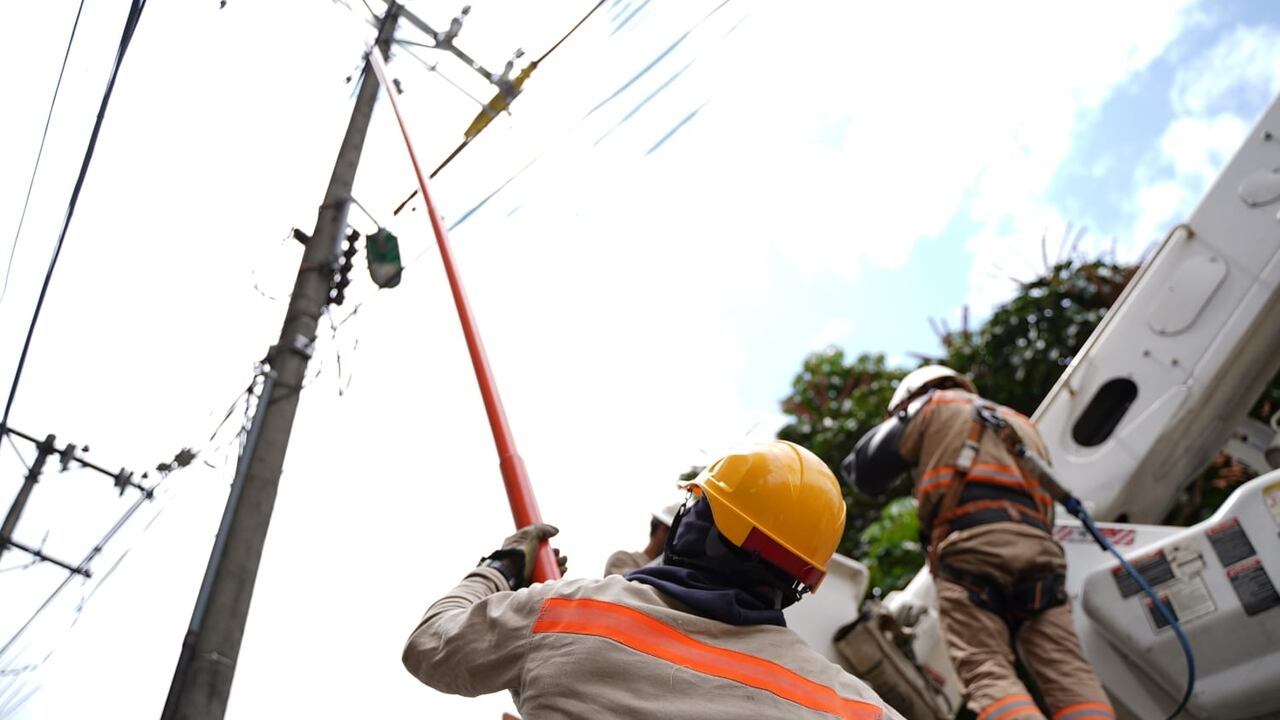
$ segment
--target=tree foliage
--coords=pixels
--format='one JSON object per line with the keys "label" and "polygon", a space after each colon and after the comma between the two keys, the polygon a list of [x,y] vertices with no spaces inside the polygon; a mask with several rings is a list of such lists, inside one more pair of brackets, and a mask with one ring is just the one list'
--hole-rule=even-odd
{"label": "tree foliage", "polygon": [[[1134,268],[1099,261],[1087,262],[1066,261],[1053,266],[1041,277],[1021,284],[1015,296],[1000,307],[974,332],[966,327],[940,336],[944,351],[941,357],[922,357],[923,362],[939,362],[971,375],[985,396],[1030,415],[1133,276]],[[864,434],[882,420],[893,389],[910,368],[889,366],[881,354],[862,354],[849,361],[841,349],[833,347],[810,354],[792,383],[792,393],[782,401],[782,410],[793,418],[777,435],[813,449],[837,474],[839,464]],[[885,498],[867,498],[845,487],[848,517],[840,551],[864,561],[872,571],[871,587],[886,591],[901,587],[923,564],[909,480],[906,476],[893,484]]]}
{"label": "tree foliage", "polygon": [[919,537],[919,528],[914,499],[910,497],[897,497],[886,504],[877,518],[860,535],[861,544],[865,547],[865,563],[869,571],[869,587],[882,593],[904,587],[924,564],[923,550]]}
{"label": "tree foliage", "polygon": [[[1043,276],[1020,284],[1016,294],[973,331],[966,327],[939,334],[944,351],[937,357],[920,356],[922,363],[937,362],[969,374],[984,396],[1030,416],[1121,294],[1137,268],[1108,262],[1068,260],[1051,266]],[[911,368],[889,366],[882,354],[862,354],[850,360],[840,348],[832,347],[808,355],[781,407],[791,420],[777,435],[810,448],[838,474],[839,464],[864,434],[881,421],[896,384]],[[871,586],[885,592],[903,586],[923,564],[909,480],[905,477],[892,485],[886,497],[873,500],[844,487],[849,512],[840,552],[863,560],[872,572]],[[1191,524],[1210,515],[1234,488],[1253,474],[1233,459],[1220,454],[1188,487],[1166,522]],[[1257,419],[1266,420],[1280,407],[1280,375],[1276,377],[1250,412]]]}
{"label": "tree foliage", "polygon": [[[831,347],[807,356],[800,372],[793,380],[791,394],[782,401],[782,408],[793,420],[777,432],[780,439],[792,441],[810,449],[839,474],[839,464],[865,432],[882,420],[894,389],[906,371],[887,367],[884,355],[864,354],[850,361],[839,348]],[[840,552],[860,557],[866,549],[860,540],[861,532],[878,518],[882,501],[862,496],[842,485],[849,511]],[[901,482],[893,494],[900,495],[910,488]]]}
{"label": "tree foliage", "polygon": [[937,361],[969,374],[986,397],[1030,416],[1098,324],[1133,275],[1136,268],[1099,261],[1084,263],[1065,261],[1054,266],[1042,277],[1021,284],[1016,296],[997,309],[976,333],[965,328],[941,337],[946,353]]}

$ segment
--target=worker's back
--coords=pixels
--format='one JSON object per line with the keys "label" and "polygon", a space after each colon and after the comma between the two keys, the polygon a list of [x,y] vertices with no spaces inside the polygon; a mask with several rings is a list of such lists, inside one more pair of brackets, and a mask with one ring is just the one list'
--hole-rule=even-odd
{"label": "worker's back", "polygon": [[[916,470],[915,490],[921,527],[927,533],[938,519],[936,510],[958,473],[957,464],[967,438],[974,434],[974,403],[985,402],[979,396],[960,390],[938,390],[930,394],[911,420],[904,433],[898,451]],[[1012,454],[996,432],[980,432],[978,450],[967,473],[965,486],[950,511],[959,515],[951,524],[953,530],[999,520],[1022,521],[1036,526],[1048,534],[1052,519],[1043,515],[1051,513],[1052,501],[1040,488],[1029,485]],[[1028,448],[1045,458],[1044,445],[1034,427],[1024,416],[1006,407],[990,404],[991,409],[1011,426]],[[1008,515],[1011,507],[1016,515]]]}
{"label": "worker's back", "polygon": [[433,605],[405,648],[404,663],[423,682],[441,691],[471,696],[506,689],[513,691],[522,716],[533,718],[679,718],[683,720],[739,718],[901,718],[864,683],[823,658],[788,629],[773,625],[732,625],[698,616],[651,586],[612,576],[602,580],[578,579],[533,586],[517,592],[493,592],[506,586],[496,572],[480,567],[452,593]]}

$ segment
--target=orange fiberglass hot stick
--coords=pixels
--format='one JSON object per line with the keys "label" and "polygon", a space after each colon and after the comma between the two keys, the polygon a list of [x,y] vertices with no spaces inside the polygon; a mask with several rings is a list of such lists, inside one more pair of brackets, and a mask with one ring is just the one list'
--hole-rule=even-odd
{"label": "orange fiberglass hot stick", "polygon": [[[385,63],[377,49],[370,49],[368,58],[382,87],[386,90],[403,136],[438,245],[499,456],[500,468],[515,524],[519,528],[542,521],[526,468],[517,450],[480,337],[476,323],[454,264],[446,229],[442,222],[420,166],[393,88],[388,79]],[[556,560],[550,546],[544,542],[536,559],[533,577],[535,581],[555,580],[560,577]]]}

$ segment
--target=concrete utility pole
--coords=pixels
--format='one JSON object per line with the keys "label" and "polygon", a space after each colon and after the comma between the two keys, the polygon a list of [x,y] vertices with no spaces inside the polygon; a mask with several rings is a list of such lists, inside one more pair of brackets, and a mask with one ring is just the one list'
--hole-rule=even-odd
{"label": "concrete utility pole", "polygon": [[[216,720],[224,717],[257,572],[308,361],[312,356],[318,320],[330,297],[334,272],[341,260],[340,245],[345,235],[353,182],[379,86],[371,68],[366,63],[358,96],[314,230],[305,248],[279,340],[268,356],[268,379],[261,396],[239,475],[230,497],[162,715],[163,720]],[[386,56],[402,6],[392,1],[382,18],[376,43],[378,50]]]}

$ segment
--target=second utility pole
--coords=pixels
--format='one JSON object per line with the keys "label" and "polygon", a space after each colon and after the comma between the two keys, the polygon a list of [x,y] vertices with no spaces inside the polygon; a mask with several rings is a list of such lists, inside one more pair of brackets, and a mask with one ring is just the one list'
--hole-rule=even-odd
{"label": "second utility pole", "polygon": [[[266,382],[256,410],[255,427],[241,459],[247,470],[237,473],[237,488],[232,489],[178,663],[162,716],[165,720],[218,720],[224,717],[264,542],[272,511],[306,368],[313,351],[318,321],[329,299],[333,272],[341,256],[340,243],[345,233],[354,179],[379,86],[372,70],[366,62],[357,99],[313,233],[308,239],[279,339],[268,358],[271,382]],[[383,15],[376,43],[379,51],[387,55],[401,7],[392,1]]]}

